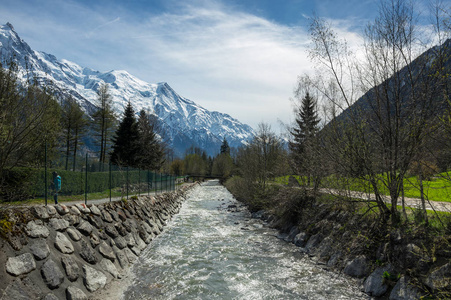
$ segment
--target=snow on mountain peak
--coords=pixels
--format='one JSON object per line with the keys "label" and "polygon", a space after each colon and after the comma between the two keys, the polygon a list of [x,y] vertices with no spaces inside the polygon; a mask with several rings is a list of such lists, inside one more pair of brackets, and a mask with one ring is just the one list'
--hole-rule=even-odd
{"label": "snow on mountain peak", "polygon": [[113,100],[113,108],[120,116],[129,100],[137,113],[142,108],[155,114],[168,134],[169,142],[177,154],[183,155],[186,148],[194,146],[204,149],[211,155],[218,153],[223,139],[226,138],[232,147],[240,146],[253,137],[254,133],[251,127],[242,123],[228,115],[216,111],[211,112],[192,101],[179,95],[165,82],[154,84],[145,82],[124,70],[112,70],[104,73],[88,68],[84,68],[73,62],[64,59],[59,60],[53,55],[32,50],[17,34],[11,24],[0,26],[0,56],[1,62],[14,58],[25,76],[28,67],[40,82],[52,83],[53,87],[61,93],[75,98],[86,112],[91,113],[95,110],[97,90],[101,83],[108,83]]}

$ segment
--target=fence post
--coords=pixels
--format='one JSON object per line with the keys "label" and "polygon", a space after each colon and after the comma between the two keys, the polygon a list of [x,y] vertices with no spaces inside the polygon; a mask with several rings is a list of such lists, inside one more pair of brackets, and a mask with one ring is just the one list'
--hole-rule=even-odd
{"label": "fence post", "polygon": [[150,182],[149,178],[150,174],[150,170],[147,170],[147,180],[148,192],[148,196],[150,196]]}
{"label": "fence post", "polygon": [[109,200],[111,203],[112,199],[112,177],[111,164],[111,160],[109,163]]}
{"label": "fence post", "polygon": [[138,198],[140,195],[140,168],[138,168]]}
{"label": "fence post", "polygon": [[129,189],[129,168],[127,165],[126,170],[126,195],[128,201]]}
{"label": "fence post", "polygon": [[44,178],[45,194],[45,206],[47,206],[48,195],[47,178],[47,143],[45,140],[45,171]]}
{"label": "fence post", "polygon": [[86,153],[85,166],[86,166],[85,169],[85,205],[87,205],[87,201],[88,179],[88,153]]}

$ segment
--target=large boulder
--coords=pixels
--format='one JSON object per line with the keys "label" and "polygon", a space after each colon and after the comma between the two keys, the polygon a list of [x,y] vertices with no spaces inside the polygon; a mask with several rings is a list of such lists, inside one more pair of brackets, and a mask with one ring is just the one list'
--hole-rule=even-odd
{"label": "large boulder", "polygon": [[8,300],[23,300],[38,299],[42,299],[44,295],[40,288],[28,277],[22,278],[17,278],[12,281],[2,292],[1,299]]}
{"label": "large boulder", "polygon": [[50,253],[50,250],[47,244],[45,239],[35,239],[31,241],[30,246],[30,250],[31,252],[37,260],[42,260],[46,258],[47,258]]}
{"label": "large boulder", "polygon": [[32,212],[37,218],[47,220],[49,218],[49,214],[46,207],[44,206],[35,206],[32,208]]}
{"label": "large boulder", "polygon": [[107,281],[107,277],[101,272],[87,265],[83,265],[83,277],[84,283],[87,289],[91,292],[93,292],[99,289],[104,287]]}
{"label": "large boulder", "polygon": [[77,229],[73,228],[68,228],[67,231],[66,231],[70,238],[74,241],[79,241],[81,239],[81,235],[79,231]]}
{"label": "large boulder", "polygon": [[67,206],[60,204],[56,205],[55,207],[57,211],[60,215],[65,215],[69,213],[70,212]]}
{"label": "large boulder", "polygon": [[307,233],[303,232],[299,233],[295,236],[293,241],[296,246],[301,247],[305,247],[306,244],[309,238],[309,235]]}
{"label": "large boulder", "polygon": [[399,279],[397,283],[392,290],[389,297],[390,300],[405,300],[420,299],[421,295],[417,288],[412,285],[409,284],[409,279],[403,276]]}
{"label": "large boulder", "polygon": [[72,244],[68,238],[62,233],[61,232],[57,232],[56,234],[55,241],[55,248],[56,248],[60,251],[65,254],[70,254],[74,252],[74,248]]}
{"label": "large boulder", "polygon": [[47,227],[42,224],[42,221],[31,221],[29,222],[28,222],[25,228],[25,231],[28,236],[34,238],[38,238],[43,237],[41,238],[46,238],[48,237],[50,233]]}
{"label": "large boulder", "polygon": [[116,258],[116,256],[113,251],[113,250],[109,245],[104,242],[106,241],[102,241],[99,247],[99,251],[102,256],[114,262]]}
{"label": "large boulder", "polygon": [[428,286],[431,290],[436,291],[440,289],[442,289],[447,288],[451,286],[451,264],[447,263],[441,267],[431,272],[428,276],[425,282],[426,286]]}
{"label": "large boulder", "polygon": [[364,256],[359,256],[350,261],[349,261],[343,271],[346,275],[348,275],[352,277],[361,278],[369,274],[370,270],[370,264],[368,259]]}
{"label": "large boulder", "polygon": [[91,224],[89,222],[85,221],[81,221],[77,228],[80,232],[86,236],[90,236],[93,230],[93,228]]}
{"label": "large boulder", "polygon": [[62,231],[66,230],[69,226],[69,222],[67,220],[63,219],[55,218],[51,218],[49,222],[51,227],[54,229],[58,231]]}
{"label": "large boulder", "polygon": [[101,260],[99,264],[102,268],[102,269],[110,274],[115,278],[117,278],[119,277],[119,273],[116,267],[111,261],[112,260],[106,259],[105,258]]}
{"label": "large boulder", "polygon": [[95,264],[99,261],[98,260],[96,253],[89,244],[84,241],[82,241],[82,245],[80,253],[80,256],[87,262],[91,264]]}
{"label": "large boulder", "polygon": [[66,273],[67,277],[70,281],[76,281],[78,278],[80,273],[80,269],[76,262],[70,256],[66,256],[61,258],[61,262]]}
{"label": "large boulder", "polygon": [[32,254],[28,253],[27,253],[14,257],[10,257],[7,259],[6,266],[6,271],[10,274],[17,276],[29,273],[34,270],[36,269],[36,264]]}
{"label": "large boulder", "polygon": [[43,279],[47,286],[51,289],[55,289],[59,287],[64,280],[64,275],[60,269],[55,262],[51,259],[49,259],[42,265],[41,270],[41,274]]}
{"label": "large boulder", "polygon": [[88,300],[88,298],[84,292],[80,289],[76,287],[72,286],[69,286],[66,290],[66,299],[69,300]]}
{"label": "large boulder", "polygon": [[364,292],[371,296],[375,297],[379,297],[386,293],[389,287],[385,280],[384,280],[383,276],[385,272],[392,274],[394,271],[391,265],[387,265],[385,266],[377,268],[372,274],[371,272],[370,276],[364,281]]}

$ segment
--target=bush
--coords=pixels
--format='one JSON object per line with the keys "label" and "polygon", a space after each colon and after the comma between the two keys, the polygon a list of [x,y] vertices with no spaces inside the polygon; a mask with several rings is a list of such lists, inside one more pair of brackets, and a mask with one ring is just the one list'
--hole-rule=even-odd
{"label": "bush", "polygon": [[298,224],[302,215],[303,210],[310,208],[315,202],[315,197],[309,194],[308,190],[304,190],[297,188],[284,188],[279,190],[277,194],[272,197],[272,201],[275,205],[273,211],[274,215],[276,215],[279,219],[279,225],[283,227],[288,227],[294,224]]}
{"label": "bush", "polygon": [[439,169],[437,165],[431,162],[427,161],[421,161],[419,162],[414,162],[412,163],[410,169],[409,167],[408,173],[412,176],[419,176],[420,172],[421,170],[423,174],[423,180],[425,180],[430,181],[435,174],[439,173]]}
{"label": "bush", "polygon": [[23,199],[29,197],[32,193],[34,186],[36,182],[37,170],[30,168],[16,168],[8,170],[4,170],[1,175],[0,184],[0,198],[4,201],[6,200],[11,201],[15,201]]}
{"label": "bush", "polygon": [[277,194],[280,187],[276,185],[271,185],[267,186],[266,190],[261,189],[257,184],[238,176],[234,176],[226,181],[224,184],[229,191],[234,195],[236,199],[246,204],[251,212],[262,210],[270,210],[274,203],[271,200],[274,194]]}

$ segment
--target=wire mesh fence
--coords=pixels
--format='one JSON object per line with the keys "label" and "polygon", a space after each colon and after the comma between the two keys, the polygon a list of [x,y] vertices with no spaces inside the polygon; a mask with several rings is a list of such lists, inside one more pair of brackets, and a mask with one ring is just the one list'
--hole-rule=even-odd
{"label": "wire mesh fence", "polygon": [[[75,168],[69,170],[65,170],[60,163],[46,163],[45,167],[34,172],[34,186],[31,187],[32,193],[35,198],[42,198],[45,204],[56,202],[57,197],[78,195],[77,200],[82,195],[86,204],[90,201],[89,200],[102,198],[111,200],[119,198],[123,198],[127,199],[133,195],[144,194],[152,194],[166,192],[175,190],[180,179],[174,176],[151,170],[146,170],[110,164],[99,163],[98,159],[86,156],[84,161],[79,160]],[[60,176],[61,186],[59,190],[55,183],[55,177]]]}

